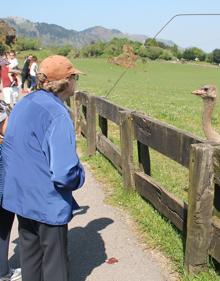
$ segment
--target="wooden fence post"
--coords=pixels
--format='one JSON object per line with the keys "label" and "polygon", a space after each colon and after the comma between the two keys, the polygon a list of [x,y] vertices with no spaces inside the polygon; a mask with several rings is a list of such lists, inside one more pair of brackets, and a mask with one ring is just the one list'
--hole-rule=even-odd
{"label": "wooden fence post", "polygon": [[120,139],[121,149],[122,169],[122,174],[124,186],[126,188],[129,190],[134,189],[134,173],[133,152],[133,124],[132,120],[131,113],[130,111],[120,111]]}
{"label": "wooden fence post", "polygon": [[87,151],[89,156],[91,156],[95,154],[96,150],[96,113],[95,98],[92,96],[88,96],[88,100],[86,116],[87,124]]}
{"label": "wooden fence post", "polygon": [[195,274],[203,270],[207,269],[208,255],[212,234],[212,214],[213,210],[214,188],[214,180],[213,157],[213,147],[208,144],[195,144],[191,146],[189,169],[189,201],[188,206],[187,229],[187,235],[185,257],[185,268],[189,274]]}
{"label": "wooden fence post", "polygon": [[69,105],[72,111],[74,112],[75,108],[74,96],[73,96],[69,98]]}
{"label": "wooden fence post", "polygon": [[74,121],[76,133],[79,138],[81,135],[80,117],[80,109],[81,103],[78,97],[76,100],[75,98],[75,108]]}

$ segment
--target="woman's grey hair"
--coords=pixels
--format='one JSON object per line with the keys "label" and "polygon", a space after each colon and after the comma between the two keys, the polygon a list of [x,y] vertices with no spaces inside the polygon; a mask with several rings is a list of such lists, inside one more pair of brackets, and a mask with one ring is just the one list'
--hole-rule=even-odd
{"label": "woman's grey hair", "polygon": [[63,91],[67,88],[68,84],[68,79],[64,79],[57,81],[48,82],[47,79],[46,75],[42,73],[38,73],[37,76],[37,89],[41,89],[47,91],[54,92],[52,93],[56,94]]}

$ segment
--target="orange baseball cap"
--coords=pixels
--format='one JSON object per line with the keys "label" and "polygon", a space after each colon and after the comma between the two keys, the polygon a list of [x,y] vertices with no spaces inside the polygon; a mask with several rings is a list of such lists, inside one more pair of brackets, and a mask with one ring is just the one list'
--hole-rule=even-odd
{"label": "orange baseball cap", "polygon": [[71,75],[78,74],[83,74],[82,72],[75,68],[73,64],[70,61],[70,60],[63,56],[59,55],[53,55],[48,57],[42,61],[39,67],[39,73],[44,73],[42,74],[46,75],[48,81],[56,81],[70,77]]}

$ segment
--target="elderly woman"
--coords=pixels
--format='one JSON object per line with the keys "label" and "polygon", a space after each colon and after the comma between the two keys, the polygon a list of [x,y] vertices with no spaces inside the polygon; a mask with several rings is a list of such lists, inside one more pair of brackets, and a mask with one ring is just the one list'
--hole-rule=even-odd
{"label": "elderly woman", "polygon": [[76,152],[75,134],[73,124],[68,111],[63,103],[67,98],[73,95],[80,72],[72,64],[67,58],[58,55],[46,58],[40,65],[38,79],[37,90],[24,97],[14,108],[11,114],[4,140],[2,154],[5,165],[5,179],[3,207],[18,215],[19,227],[19,241],[23,281],[50,281],[68,281],[67,231],[67,225],[71,218],[77,204],[72,196],[72,191],[82,186],[84,182],[84,171]]}

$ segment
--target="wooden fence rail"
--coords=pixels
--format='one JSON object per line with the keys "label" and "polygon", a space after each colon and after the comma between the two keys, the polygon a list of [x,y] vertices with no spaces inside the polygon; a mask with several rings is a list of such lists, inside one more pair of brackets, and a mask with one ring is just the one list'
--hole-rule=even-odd
{"label": "wooden fence rail", "polygon": [[[86,137],[88,153],[91,156],[95,154],[96,149],[100,151],[105,157],[109,159],[122,175],[124,186],[127,190],[135,189],[140,195],[151,203],[162,215],[166,217],[181,231],[186,235],[185,264],[186,270],[190,273],[196,273],[206,268],[209,254],[220,263],[220,219],[213,216],[213,201],[220,201],[215,194],[219,194],[220,188],[220,146],[208,143],[201,139],[187,132],[143,114],[116,105],[103,98],[92,96],[84,92],[77,92],[75,95],[75,102],[69,102],[72,107],[74,104],[75,122],[76,130],[80,132]],[[185,167],[189,169],[189,200],[188,205],[169,192],[151,176],[150,169],[150,160],[149,147],[161,153]],[[120,133],[120,145],[119,147],[112,143],[108,137],[108,119],[119,127]],[[137,143],[139,167],[135,169],[134,159],[133,161],[134,139]],[[98,133],[97,126],[97,122],[100,129]]]}

